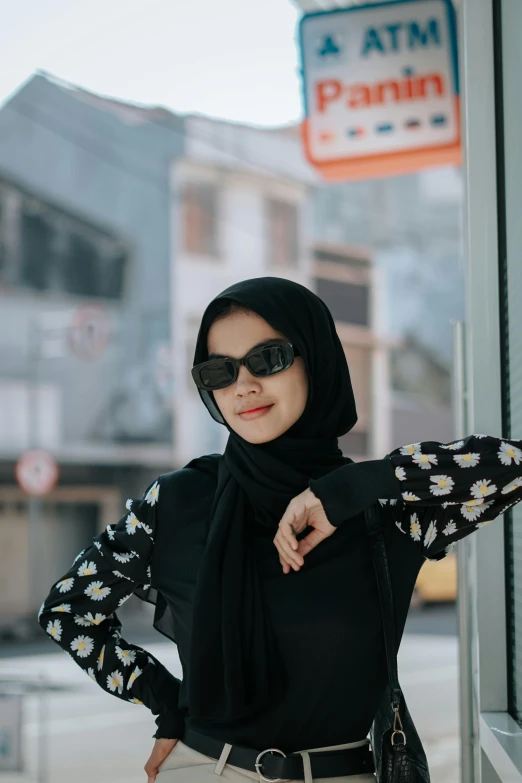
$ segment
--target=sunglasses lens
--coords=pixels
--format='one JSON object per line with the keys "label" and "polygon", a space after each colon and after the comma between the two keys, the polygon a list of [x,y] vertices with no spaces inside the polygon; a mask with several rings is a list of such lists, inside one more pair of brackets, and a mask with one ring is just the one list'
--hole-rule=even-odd
{"label": "sunglasses lens", "polygon": [[273,345],[252,353],[248,359],[248,368],[255,376],[262,377],[272,375],[277,373],[289,367],[291,363],[291,358],[290,351],[286,351],[283,345]]}
{"label": "sunglasses lens", "polygon": [[216,389],[223,388],[231,384],[235,379],[235,369],[233,364],[226,360],[209,361],[205,366],[201,368],[199,375],[203,388],[212,389]]}
{"label": "sunglasses lens", "polygon": [[[245,361],[250,372],[257,377],[266,377],[282,371],[291,366],[295,354],[290,344],[268,346],[252,352]],[[194,380],[199,387],[210,391],[226,387],[235,382],[237,375],[235,363],[227,359],[214,359],[193,368],[192,373]]]}

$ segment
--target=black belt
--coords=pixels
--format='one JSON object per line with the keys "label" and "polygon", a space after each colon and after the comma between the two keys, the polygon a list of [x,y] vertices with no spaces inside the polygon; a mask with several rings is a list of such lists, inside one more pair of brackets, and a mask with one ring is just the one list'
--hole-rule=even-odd
{"label": "black belt", "polygon": [[[226,763],[254,772],[259,772],[261,780],[304,780],[303,758],[298,752],[285,757],[282,751],[272,748],[262,751],[238,745],[232,745]],[[372,749],[367,745],[346,749],[310,752],[312,776],[316,778],[337,777],[375,772],[375,768]],[[195,750],[218,760],[225,745],[224,741],[207,736],[187,726],[181,741]]]}

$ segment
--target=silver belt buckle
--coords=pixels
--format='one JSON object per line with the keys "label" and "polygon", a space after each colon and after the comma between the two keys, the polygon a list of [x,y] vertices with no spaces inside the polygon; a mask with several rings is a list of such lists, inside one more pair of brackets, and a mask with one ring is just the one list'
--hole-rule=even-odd
{"label": "silver belt buckle", "polygon": [[260,762],[261,757],[265,754],[269,752],[273,752],[280,753],[284,758],[287,755],[282,751],[276,748],[270,748],[262,751],[256,758],[255,767],[260,777],[263,781],[267,781],[270,783],[285,780],[280,778],[269,778],[263,775],[261,771],[262,764]]}

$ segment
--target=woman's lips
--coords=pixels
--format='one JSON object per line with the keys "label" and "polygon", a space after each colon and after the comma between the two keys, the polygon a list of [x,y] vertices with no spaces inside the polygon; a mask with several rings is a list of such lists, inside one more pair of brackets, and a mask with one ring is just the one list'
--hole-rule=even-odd
{"label": "woman's lips", "polygon": [[271,409],[272,405],[255,408],[249,410],[241,413],[239,415],[242,419],[247,420],[258,418],[266,414]]}

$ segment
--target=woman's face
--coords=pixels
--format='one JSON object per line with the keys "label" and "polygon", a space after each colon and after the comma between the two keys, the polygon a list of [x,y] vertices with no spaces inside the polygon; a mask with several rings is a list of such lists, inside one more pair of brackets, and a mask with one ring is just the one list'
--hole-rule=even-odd
{"label": "woman's face", "polygon": [[[245,366],[241,365],[236,383],[213,392],[215,400],[224,418],[230,427],[247,442],[259,444],[273,440],[288,430],[300,417],[305,409],[308,392],[308,378],[302,357],[295,357],[292,365],[287,369],[271,377],[261,378],[253,376]],[[261,317],[254,313],[234,312],[228,316],[213,323],[209,330],[207,343],[209,358],[217,358],[211,354],[233,358],[241,358],[261,342],[286,339],[284,335],[276,331]]]}

